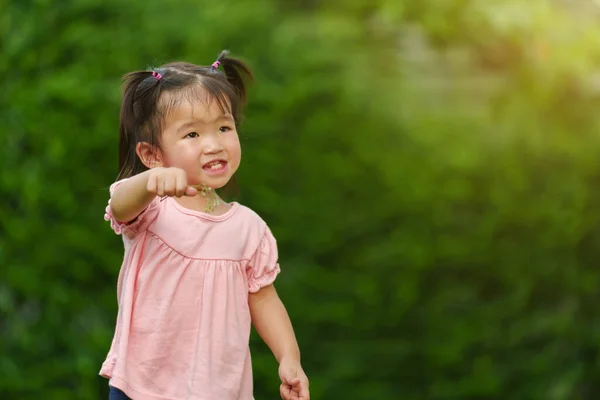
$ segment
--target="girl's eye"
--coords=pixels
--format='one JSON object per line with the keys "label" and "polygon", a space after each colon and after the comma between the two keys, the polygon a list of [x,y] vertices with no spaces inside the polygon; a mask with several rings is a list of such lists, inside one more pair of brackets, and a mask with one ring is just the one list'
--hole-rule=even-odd
{"label": "girl's eye", "polygon": [[219,131],[222,132],[226,132],[231,130],[231,128],[227,126],[223,126],[219,128]]}
{"label": "girl's eye", "polygon": [[193,132],[189,133],[185,136],[191,138],[195,138],[199,136],[197,132]]}

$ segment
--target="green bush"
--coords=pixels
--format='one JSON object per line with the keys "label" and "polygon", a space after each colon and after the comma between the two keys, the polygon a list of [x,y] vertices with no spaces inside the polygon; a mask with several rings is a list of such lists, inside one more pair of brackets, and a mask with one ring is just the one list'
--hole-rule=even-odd
{"label": "green bush", "polygon": [[[599,136],[598,97],[594,82],[600,37],[597,15],[556,4],[456,0],[409,2],[389,0],[329,3],[265,0],[198,3],[190,0],[139,2],[75,0],[70,2],[9,2],[0,17],[2,94],[0,98],[0,261],[3,273],[0,282],[0,394],[6,399],[107,399],[107,381],[97,375],[112,338],[116,313],[115,285],[123,246],[103,219],[109,186],[116,177],[119,77],[129,71],[177,59],[209,64],[223,47],[248,60],[257,74],[242,130],[244,156],[238,177],[239,199],[265,217],[279,241],[283,273],[276,284],[296,327],[314,399],[593,399],[600,379],[596,293],[600,277],[595,265],[600,246]],[[277,365],[265,345],[252,336],[256,399],[278,398]]]}

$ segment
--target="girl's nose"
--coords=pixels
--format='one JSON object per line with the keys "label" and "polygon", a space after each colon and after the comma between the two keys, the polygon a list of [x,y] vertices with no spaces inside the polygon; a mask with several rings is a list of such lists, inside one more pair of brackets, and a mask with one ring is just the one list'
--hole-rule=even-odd
{"label": "girl's nose", "polygon": [[208,138],[207,138],[204,144],[204,153],[209,154],[215,154],[220,152],[224,149],[221,143],[218,139],[219,138],[212,137]]}

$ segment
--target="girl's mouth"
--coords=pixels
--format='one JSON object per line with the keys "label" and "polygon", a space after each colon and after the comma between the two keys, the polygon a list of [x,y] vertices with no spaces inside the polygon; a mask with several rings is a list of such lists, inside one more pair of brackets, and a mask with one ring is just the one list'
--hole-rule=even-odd
{"label": "girl's mouth", "polygon": [[217,159],[219,160],[214,160],[207,163],[202,166],[202,168],[204,171],[212,174],[217,173],[217,174],[222,172],[226,170],[227,166],[227,162],[225,160]]}

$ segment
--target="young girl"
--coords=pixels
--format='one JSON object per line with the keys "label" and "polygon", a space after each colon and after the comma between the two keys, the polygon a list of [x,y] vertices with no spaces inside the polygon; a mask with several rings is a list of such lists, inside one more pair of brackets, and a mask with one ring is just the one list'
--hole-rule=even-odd
{"label": "young girl", "polygon": [[280,393],[283,399],[309,399],[308,380],[301,366],[299,350],[288,315],[273,285],[279,269],[276,241],[265,222],[253,211],[238,203],[222,201],[214,191],[227,184],[240,165],[241,151],[236,129],[245,100],[245,79],[253,76],[245,64],[223,52],[212,66],[198,66],[187,63],[171,63],[150,71],[140,71],[126,74],[120,120],[119,176],[110,189],[110,198],[105,217],[115,232],[123,237],[125,253],[117,284],[119,310],[114,338],[100,375],[110,379],[110,399],[159,400],[248,400],[253,398],[253,388],[249,340],[251,323],[279,361]]}

